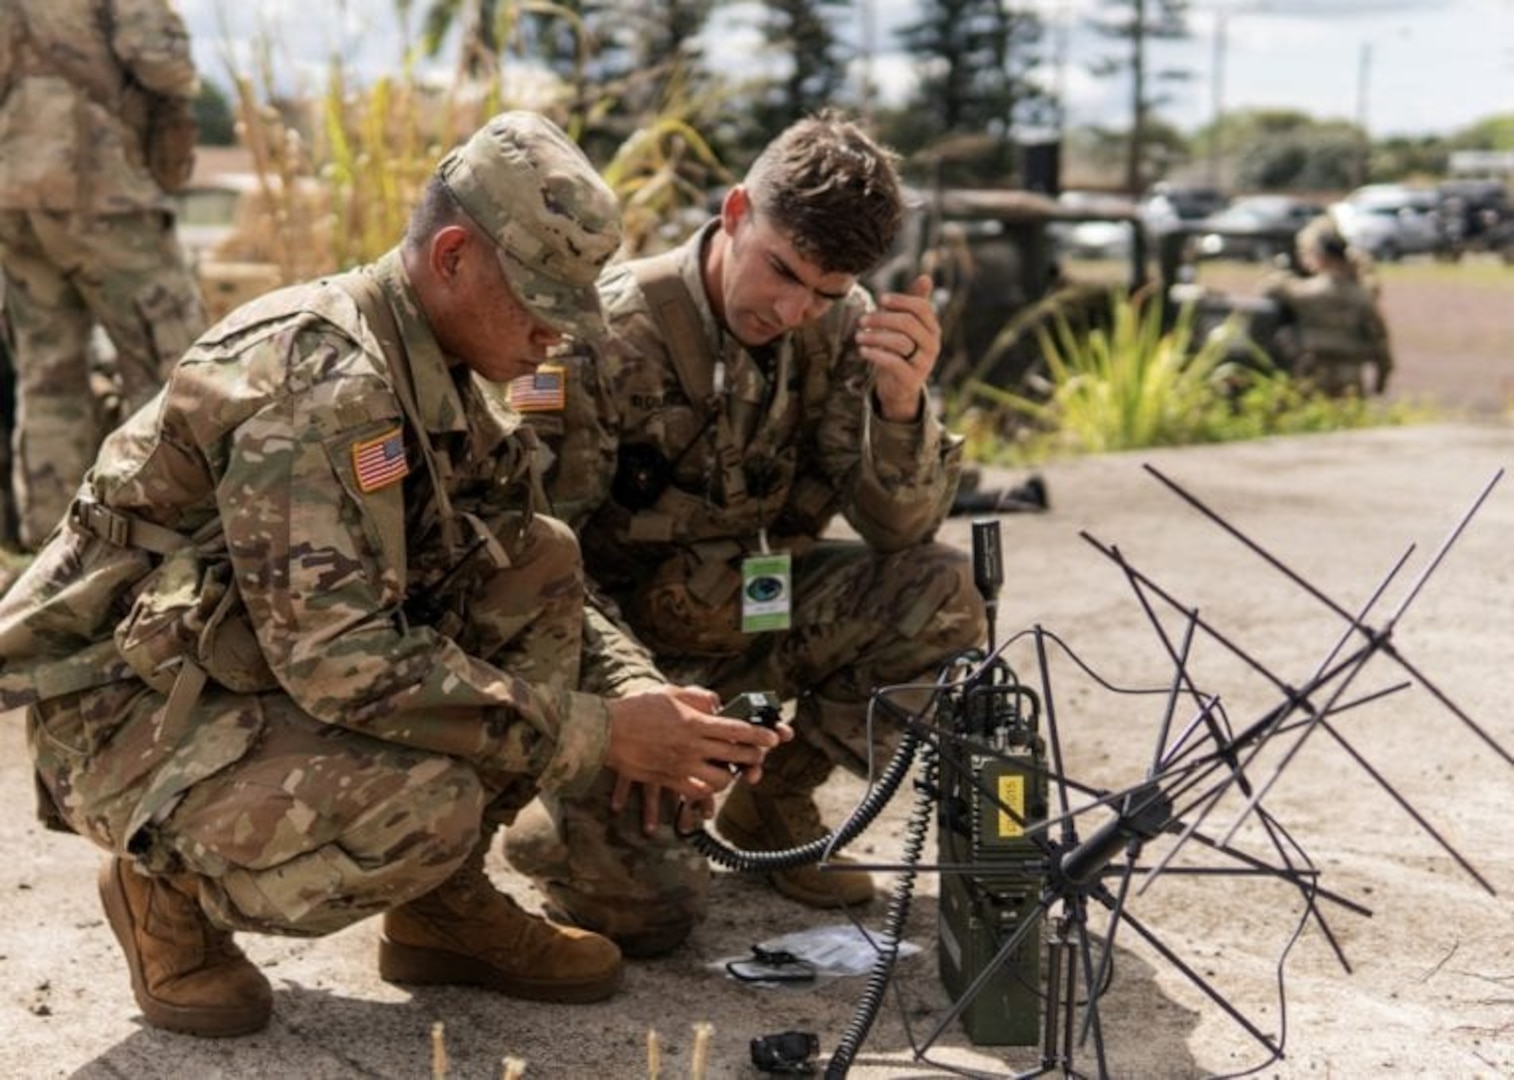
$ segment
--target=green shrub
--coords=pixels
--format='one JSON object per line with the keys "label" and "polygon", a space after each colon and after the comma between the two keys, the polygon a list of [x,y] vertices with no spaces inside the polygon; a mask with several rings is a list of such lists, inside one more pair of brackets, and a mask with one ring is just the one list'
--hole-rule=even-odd
{"label": "green shrub", "polygon": [[1430,409],[1412,404],[1385,405],[1356,398],[1324,398],[1275,368],[1233,323],[1196,342],[1191,308],[1181,308],[1175,321],[1164,329],[1161,307],[1148,294],[1131,297],[1112,292],[1107,326],[1080,333],[1062,316],[1040,331],[1040,347],[1047,374],[1044,398],[973,382],[947,407],[952,426],[968,439],[967,453],[973,460],[1009,464],[1033,462],[1052,456],[1250,439],[1277,434],[1313,432],[1408,422],[1428,418]]}

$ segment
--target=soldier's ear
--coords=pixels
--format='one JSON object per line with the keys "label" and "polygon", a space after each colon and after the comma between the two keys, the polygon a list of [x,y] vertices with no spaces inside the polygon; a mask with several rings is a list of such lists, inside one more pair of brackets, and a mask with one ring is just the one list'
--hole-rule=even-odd
{"label": "soldier's ear", "polygon": [[462,269],[464,250],[472,238],[467,229],[460,225],[447,225],[437,230],[432,236],[427,248],[428,267],[439,282],[454,283]]}
{"label": "soldier's ear", "polygon": [[728,190],[722,202],[722,228],[728,234],[734,234],[740,224],[752,211],[751,198],[743,185],[737,184]]}

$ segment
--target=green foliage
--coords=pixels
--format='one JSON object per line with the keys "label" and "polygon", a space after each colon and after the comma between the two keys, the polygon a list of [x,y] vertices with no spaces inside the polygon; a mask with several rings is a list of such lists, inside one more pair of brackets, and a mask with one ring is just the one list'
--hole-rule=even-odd
{"label": "green foliage", "polygon": [[1311,125],[1257,140],[1241,142],[1235,165],[1235,185],[1239,190],[1313,192],[1345,189],[1353,186],[1359,176],[1365,140],[1353,126],[1332,123]]}
{"label": "green foliage", "polygon": [[1040,14],[990,0],[924,0],[914,21],[901,28],[896,36],[903,47],[917,59],[920,83],[904,109],[894,116],[885,136],[903,151],[912,152],[964,133],[981,133],[980,153],[965,161],[941,161],[940,181],[949,184],[990,185],[1004,182],[1011,172],[1013,136],[1018,125],[1035,123],[1049,128],[1054,118],[1049,97],[1038,81],[1045,24]]}
{"label": "green foliage", "polygon": [[[733,179],[721,165],[714,152],[696,129],[675,117],[665,117],[636,131],[622,144],[602,175],[619,197],[623,211],[623,224],[627,254],[632,255],[663,249],[684,238],[681,219],[685,211],[703,211],[705,185],[692,177],[712,177],[728,182]],[[677,235],[663,236],[665,226],[672,226]]]}
{"label": "green foliage", "polygon": [[1111,293],[1109,324],[1080,335],[1066,318],[1058,315],[1040,334],[1041,352],[1053,386],[1049,401],[1035,401],[1020,395],[1000,391],[1004,405],[1020,411],[1067,446],[1087,453],[1207,441],[1208,415],[1223,398],[1233,368],[1221,346],[1209,341],[1192,350],[1191,314],[1185,308],[1172,328],[1163,331],[1160,305]]}
{"label": "green foliage", "polygon": [[1514,150],[1514,113],[1505,113],[1489,116],[1454,134],[1449,141],[1452,149]]}
{"label": "green foliage", "polygon": [[1429,409],[1409,404],[1386,406],[1354,398],[1332,399],[1315,394],[1285,374],[1271,369],[1260,352],[1239,347],[1236,326],[1195,342],[1190,308],[1181,310],[1173,324],[1164,329],[1160,306],[1147,297],[1130,298],[1111,292],[1109,323],[1080,334],[1063,316],[1041,333],[1041,350],[1048,374],[1049,395],[1041,399],[974,382],[947,408],[952,426],[968,438],[968,454],[978,461],[1021,464],[1063,454],[1096,453],[1413,422],[1428,417]]}
{"label": "green foliage", "polygon": [[770,54],[784,59],[776,76],[758,81],[751,92],[750,116],[738,138],[746,149],[759,148],[778,132],[800,118],[836,104],[846,80],[846,59],[835,22],[847,14],[849,0],[765,0],[756,6],[759,30]]}
{"label": "green foliage", "polygon": [[[637,116],[631,125],[606,120],[619,100],[608,89],[592,94],[575,81],[582,75],[590,37],[577,4],[532,0],[434,0],[426,7],[420,52],[410,49],[396,71],[365,85],[355,81],[338,56],[329,63],[324,94],[297,107],[276,99],[272,43],[261,40],[255,74],[234,70],[241,138],[251,154],[260,189],[239,230],[237,260],[275,265],[280,279],[290,283],[373,260],[395,244],[406,227],[410,212],[441,155],[502,108],[529,108],[552,117],[598,161],[625,208],[626,247],[631,254],[663,246],[668,225],[687,232],[686,210],[704,206],[706,188],[731,177],[689,116],[705,105],[686,96],[677,75],[667,83],[661,112]],[[579,45],[565,78],[513,79],[519,71],[488,50],[522,49],[522,38],[550,32]],[[459,76],[444,88],[426,84],[410,63],[455,33],[461,33]],[[408,18],[413,0],[397,0],[398,17]]]}
{"label": "green foliage", "polygon": [[225,91],[218,85],[208,79],[202,79],[199,94],[195,101],[193,109],[199,132],[198,140],[201,145],[216,146],[230,146],[236,143],[235,118],[231,103]]}

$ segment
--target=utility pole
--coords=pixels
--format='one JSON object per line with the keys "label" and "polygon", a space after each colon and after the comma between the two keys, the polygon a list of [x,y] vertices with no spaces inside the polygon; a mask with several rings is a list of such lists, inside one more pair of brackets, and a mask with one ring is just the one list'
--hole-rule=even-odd
{"label": "utility pole", "polygon": [[1367,183],[1371,142],[1369,131],[1369,109],[1368,105],[1372,56],[1372,46],[1370,41],[1363,41],[1360,49],[1358,69],[1356,122],[1359,130],[1360,150],[1358,157],[1356,182],[1358,186]]}
{"label": "utility pole", "polygon": [[1211,78],[1211,134],[1208,150],[1208,178],[1211,187],[1220,188],[1220,172],[1222,156],[1222,138],[1224,115],[1224,85],[1225,65],[1228,40],[1228,23],[1230,11],[1218,9],[1215,13],[1215,23]]}
{"label": "utility pole", "polygon": [[876,53],[876,24],[873,0],[859,0],[860,39],[859,60],[860,84],[860,108],[861,118],[866,126],[872,127],[876,112],[877,96],[877,86],[874,78],[873,63]]}

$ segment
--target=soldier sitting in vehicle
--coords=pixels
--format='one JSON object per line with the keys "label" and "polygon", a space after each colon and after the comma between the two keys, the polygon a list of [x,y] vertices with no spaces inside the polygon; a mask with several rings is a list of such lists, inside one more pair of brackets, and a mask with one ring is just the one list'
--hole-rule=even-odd
{"label": "soldier sitting in vehicle", "polygon": [[1393,364],[1387,328],[1379,308],[1376,286],[1366,280],[1352,250],[1329,218],[1323,216],[1301,229],[1296,239],[1299,262],[1306,276],[1285,275],[1270,280],[1265,288],[1266,295],[1280,306],[1283,318],[1278,340],[1294,375],[1324,394],[1335,397],[1349,395],[1364,396],[1368,388],[1366,368],[1372,368],[1371,392],[1384,394]]}

